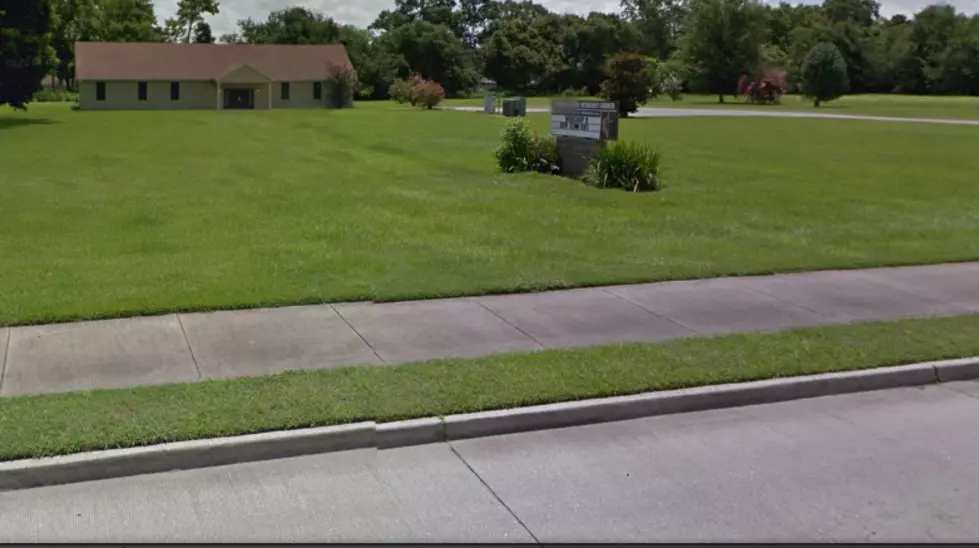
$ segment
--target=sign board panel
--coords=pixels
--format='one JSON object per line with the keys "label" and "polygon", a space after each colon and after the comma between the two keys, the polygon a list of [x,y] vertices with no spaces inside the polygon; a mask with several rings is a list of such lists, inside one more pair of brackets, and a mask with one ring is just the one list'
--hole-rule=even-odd
{"label": "sign board panel", "polygon": [[618,112],[617,105],[613,102],[571,101],[553,101],[552,106],[552,134],[557,136],[582,138],[597,141],[616,140],[618,136]]}

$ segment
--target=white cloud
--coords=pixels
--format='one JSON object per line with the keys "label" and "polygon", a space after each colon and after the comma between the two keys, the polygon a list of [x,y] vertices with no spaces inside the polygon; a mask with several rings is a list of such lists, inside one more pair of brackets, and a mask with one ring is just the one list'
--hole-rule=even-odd
{"label": "white cloud", "polygon": [[[246,18],[263,19],[272,11],[295,5],[301,5],[321,12],[342,23],[365,27],[371,23],[380,11],[394,7],[394,0],[220,0],[221,13],[217,16],[209,18],[215,36],[235,31],[237,20]],[[587,13],[591,11],[616,12],[619,8],[619,0],[536,0],[552,10],[559,12]],[[933,0],[882,0],[882,15],[889,16],[898,13],[911,14],[934,2]],[[156,11],[161,21],[174,13],[177,0],[156,0]],[[970,14],[979,12],[979,0],[953,0],[949,2],[959,10]]]}

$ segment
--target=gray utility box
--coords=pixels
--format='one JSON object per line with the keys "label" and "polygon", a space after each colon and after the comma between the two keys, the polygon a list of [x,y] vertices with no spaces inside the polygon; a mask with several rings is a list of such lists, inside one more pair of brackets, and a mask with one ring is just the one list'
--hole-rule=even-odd
{"label": "gray utility box", "polygon": [[527,102],[525,97],[519,97],[517,98],[505,99],[503,102],[503,115],[509,117],[525,117],[527,108],[526,106]]}
{"label": "gray utility box", "polygon": [[487,114],[496,114],[496,96],[489,94],[484,97],[484,112]]}

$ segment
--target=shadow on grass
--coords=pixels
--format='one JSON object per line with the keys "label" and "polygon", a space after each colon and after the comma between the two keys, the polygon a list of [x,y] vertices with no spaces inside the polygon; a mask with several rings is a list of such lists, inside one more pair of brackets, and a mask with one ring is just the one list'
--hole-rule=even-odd
{"label": "shadow on grass", "polygon": [[3,130],[11,128],[36,125],[50,125],[60,123],[49,119],[37,118],[15,118],[0,118],[0,130]]}

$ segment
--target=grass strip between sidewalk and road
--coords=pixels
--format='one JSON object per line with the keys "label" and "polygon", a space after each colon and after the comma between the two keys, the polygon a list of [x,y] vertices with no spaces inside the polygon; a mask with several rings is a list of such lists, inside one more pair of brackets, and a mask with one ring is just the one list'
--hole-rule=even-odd
{"label": "grass strip between sidewalk and road", "polygon": [[979,315],[838,326],[763,334],[741,334],[712,338],[688,339],[659,344],[634,344],[501,355],[475,359],[452,359],[392,367],[366,366],[197,383],[0,399],[0,461],[132,446],[372,420],[381,422],[707,385],[860,369],[979,355]]}

